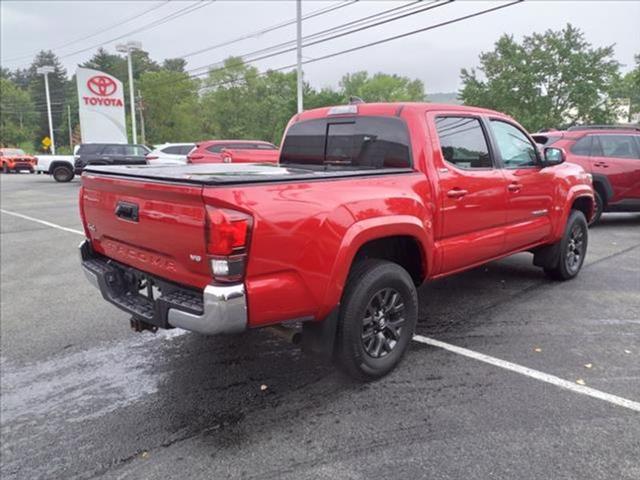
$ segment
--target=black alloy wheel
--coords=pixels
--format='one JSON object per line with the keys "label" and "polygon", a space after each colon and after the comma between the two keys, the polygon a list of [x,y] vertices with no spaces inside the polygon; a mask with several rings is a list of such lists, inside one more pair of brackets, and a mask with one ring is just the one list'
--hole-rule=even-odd
{"label": "black alloy wheel", "polygon": [[403,326],[406,322],[404,301],[400,293],[392,288],[385,288],[375,293],[369,302],[363,319],[362,338],[363,346],[366,353],[373,358],[381,358],[391,352],[400,338]]}

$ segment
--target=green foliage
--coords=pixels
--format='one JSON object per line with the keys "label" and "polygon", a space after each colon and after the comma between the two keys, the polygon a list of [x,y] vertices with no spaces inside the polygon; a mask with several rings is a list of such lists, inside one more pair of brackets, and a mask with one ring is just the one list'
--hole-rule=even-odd
{"label": "green foliage", "polygon": [[361,98],[367,102],[413,101],[425,101],[424,84],[419,80],[412,80],[406,77],[381,73],[377,73],[370,77],[366,71],[360,71],[352,74],[346,74],[340,82],[341,92],[345,97],[356,96]]}
{"label": "green foliage", "polygon": [[193,141],[201,135],[200,126],[197,120],[198,111],[197,82],[184,73],[168,70],[161,70],[143,73],[136,87],[142,92],[145,119],[146,139],[148,143],[181,142]]}
{"label": "green foliage", "polygon": [[486,107],[505,112],[515,117],[528,129],[534,131],[539,129],[577,123],[608,123],[614,121],[616,112],[611,93],[618,74],[619,64],[613,58],[613,46],[592,48],[580,30],[569,24],[560,31],[549,30],[542,34],[536,33],[526,37],[519,44],[512,36],[504,35],[496,42],[494,50],[480,54],[480,77],[475,70],[462,69],[461,74],[463,85],[460,95],[465,104]]}
{"label": "green foliage", "polygon": [[66,70],[62,65],[57,56],[52,51],[41,51],[36,56],[34,60],[25,73],[25,79],[28,83],[28,87],[31,97],[36,109],[39,113],[38,120],[38,127],[35,138],[33,140],[33,146],[37,149],[41,149],[41,139],[49,135],[49,128],[46,104],[46,97],[44,81],[44,75],[36,73],[38,68],[44,66],[54,66],[54,71],[48,75],[53,126],[61,125],[64,117],[65,106],[67,102],[68,83]]}
{"label": "green foliage", "polygon": [[20,89],[19,87],[3,75],[0,79],[0,145],[5,146],[15,146],[23,144],[27,142],[33,142],[38,128],[38,115],[34,108],[29,91]]}

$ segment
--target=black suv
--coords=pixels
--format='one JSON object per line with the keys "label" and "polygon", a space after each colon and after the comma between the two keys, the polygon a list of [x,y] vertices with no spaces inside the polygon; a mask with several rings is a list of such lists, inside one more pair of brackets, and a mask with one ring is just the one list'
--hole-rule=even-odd
{"label": "black suv", "polygon": [[73,179],[76,174],[80,174],[85,166],[90,165],[138,165],[147,163],[145,157],[151,150],[144,145],[138,144],[96,143],[86,143],[79,146],[74,156],[74,168],[72,169],[70,164],[62,162],[53,170],[54,179],[59,182],[67,182]]}
{"label": "black suv", "polygon": [[116,144],[88,143],[90,144],[81,144],[75,156],[75,173],[80,174],[83,168],[88,165],[131,165],[146,164],[146,156],[150,151],[146,146],[138,144]]}

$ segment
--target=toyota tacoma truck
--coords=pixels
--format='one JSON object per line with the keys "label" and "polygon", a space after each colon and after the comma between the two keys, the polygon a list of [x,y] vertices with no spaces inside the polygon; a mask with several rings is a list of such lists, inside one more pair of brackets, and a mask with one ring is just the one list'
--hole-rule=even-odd
{"label": "toyota tacoma truck", "polygon": [[81,178],[80,210],[87,239],[80,246],[82,266],[89,281],[100,290],[104,299],[131,314],[134,330],[177,327],[205,334],[235,333],[259,327],[302,325],[302,349],[333,359],[358,380],[374,380],[390,372],[402,358],[413,335],[418,315],[417,285],[522,251],[533,252],[533,263],[553,279],[568,280],[578,275],[586,255],[588,235],[587,223],[595,210],[591,177],[579,166],[564,162],[564,150],[552,147],[540,151],[527,132],[510,117],[494,111],[469,107],[420,103],[341,105],[307,111],[293,117],[284,134],[279,164],[208,164],[179,166],[86,167]]}

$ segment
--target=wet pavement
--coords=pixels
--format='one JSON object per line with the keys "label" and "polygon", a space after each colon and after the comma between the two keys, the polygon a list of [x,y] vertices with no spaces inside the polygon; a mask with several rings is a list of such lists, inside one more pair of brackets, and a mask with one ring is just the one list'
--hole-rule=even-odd
{"label": "wet pavement", "polygon": [[[177,330],[155,334],[130,332],[127,315],[104,302],[79,270],[77,246],[83,235],[62,231],[3,213],[0,217],[1,279],[1,398],[1,478],[6,479],[97,478],[292,478],[426,478],[433,479],[540,478],[639,479],[640,473],[640,413],[440,349],[414,343],[401,366],[391,376],[372,384],[355,384],[334,369],[301,355],[299,349],[262,330],[229,337],[205,337]],[[420,288],[420,334],[512,362],[632,400],[640,402],[640,214],[604,215],[602,224],[592,229],[586,265],[577,280],[565,283],[549,282],[525,253]],[[45,175],[0,175],[1,208],[81,231],[77,211],[78,181],[59,185]]]}

